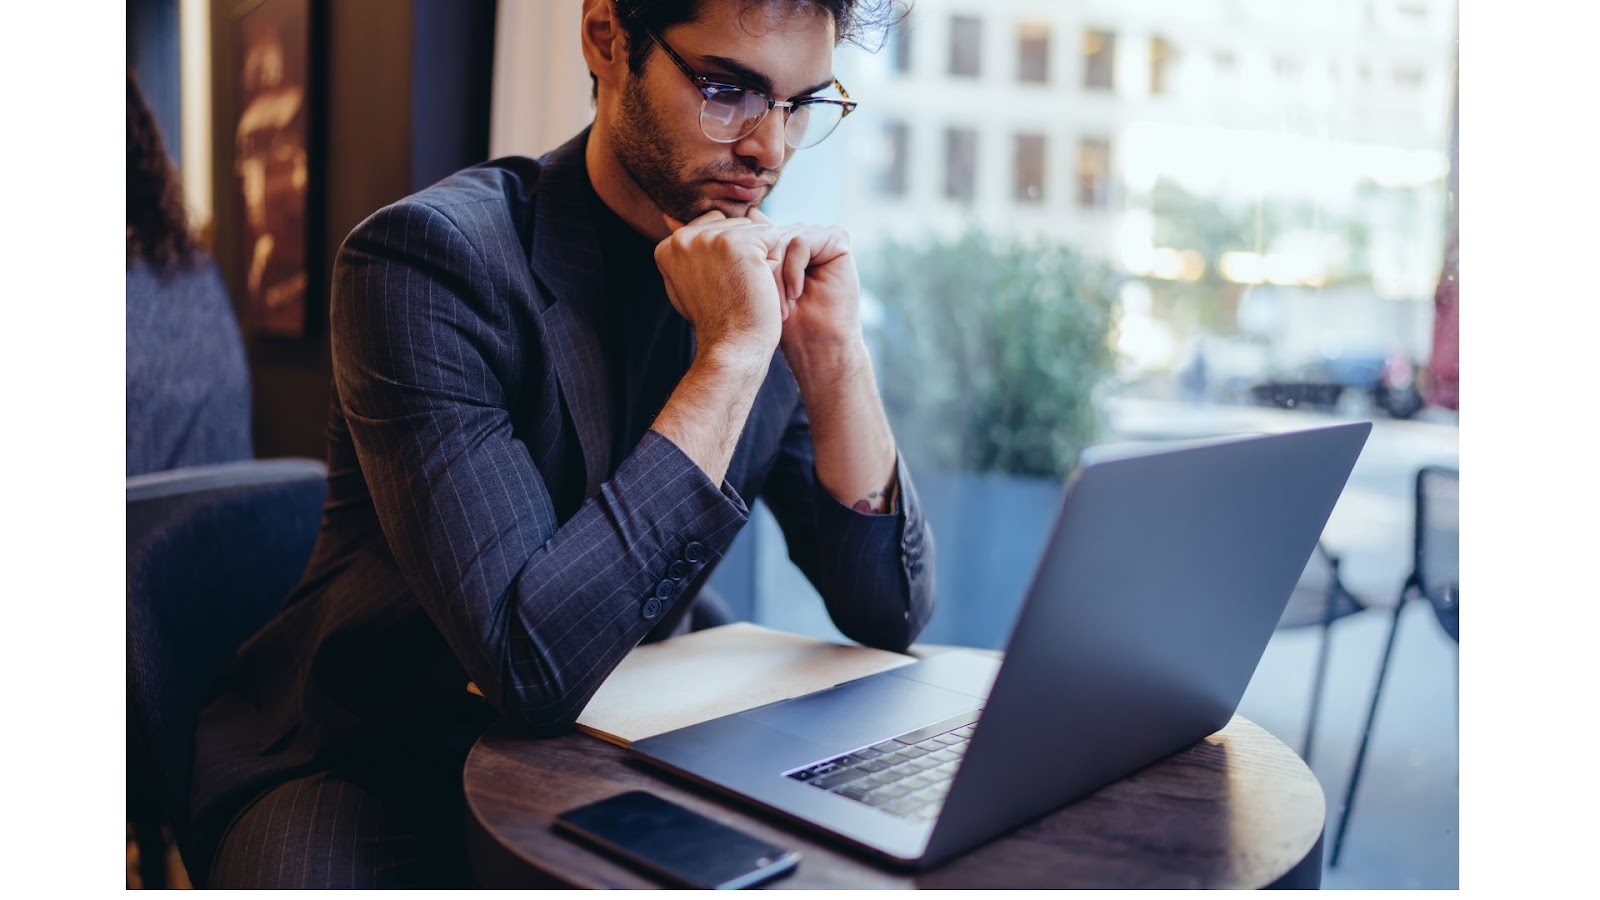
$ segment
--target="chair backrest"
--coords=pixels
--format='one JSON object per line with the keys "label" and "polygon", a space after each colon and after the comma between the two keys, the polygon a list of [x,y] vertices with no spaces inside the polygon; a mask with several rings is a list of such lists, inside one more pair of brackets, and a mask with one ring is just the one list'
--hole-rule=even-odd
{"label": "chair backrest", "polygon": [[1282,629],[1324,624],[1363,610],[1366,606],[1347,590],[1339,576],[1339,558],[1330,553],[1319,540],[1311,555],[1276,627]]}
{"label": "chair backrest", "polygon": [[182,847],[187,817],[194,726],[199,708],[240,645],[274,615],[304,569],[317,535],[325,492],[325,468],[311,459],[286,466],[280,459],[268,478],[255,461],[194,468],[193,490],[174,490],[171,472],[161,490],[150,492],[130,481],[127,515],[127,688],[130,781],[137,774],[158,786],[154,791]]}
{"label": "chair backrest", "polygon": [[1441,466],[1427,466],[1419,471],[1416,479],[1414,549],[1412,584],[1433,607],[1441,625],[1452,639],[1458,640],[1459,606],[1459,473],[1457,469]]}

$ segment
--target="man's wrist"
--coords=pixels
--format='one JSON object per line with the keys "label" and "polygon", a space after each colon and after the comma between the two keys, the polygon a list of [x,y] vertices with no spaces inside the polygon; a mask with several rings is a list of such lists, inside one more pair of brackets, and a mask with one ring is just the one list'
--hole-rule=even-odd
{"label": "man's wrist", "polygon": [[764,379],[771,362],[774,350],[757,341],[745,341],[723,340],[703,345],[697,350],[691,365],[725,377]]}
{"label": "man's wrist", "polygon": [[785,358],[804,395],[811,396],[815,391],[833,388],[850,383],[871,370],[870,355],[863,339],[858,335],[852,338],[837,340],[811,340],[786,343],[783,348]]}

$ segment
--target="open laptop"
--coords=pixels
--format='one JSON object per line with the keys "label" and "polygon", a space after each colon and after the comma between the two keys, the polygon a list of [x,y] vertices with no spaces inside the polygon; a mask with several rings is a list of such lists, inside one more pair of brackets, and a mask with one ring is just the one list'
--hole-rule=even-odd
{"label": "open laptop", "polygon": [[1367,438],[1372,424],[1364,422],[1288,433],[1209,440],[1153,449],[1087,451],[1070,480],[1001,663],[973,653],[947,653],[832,688],[637,741],[630,751],[644,760],[831,834],[893,863],[930,867],[1201,741],[1229,722]]}

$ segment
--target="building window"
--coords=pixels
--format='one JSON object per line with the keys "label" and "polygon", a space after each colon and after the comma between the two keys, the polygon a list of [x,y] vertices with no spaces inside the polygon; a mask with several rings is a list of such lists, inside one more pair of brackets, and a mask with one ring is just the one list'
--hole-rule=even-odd
{"label": "building window", "polygon": [[1048,83],[1050,33],[1049,26],[1041,23],[1024,23],[1018,26],[1018,63],[1017,76],[1019,81],[1027,83]]}
{"label": "building window", "polygon": [[1085,30],[1083,46],[1084,68],[1084,86],[1090,89],[1113,90],[1115,85],[1114,71],[1115,57],[1115,34],[1111,31]]}
{"label": "building window", "polygon": [[1420,67],[1402,67],[1394,70],[1392,74],[1394,85],[1398,88],[1416,90],[1422,87],[1426,76]]}
{"label": "building window", "polygon": [[981,20],[975,17],[955,16],[951,18],[949,72],[952,76],[968,76],[977,77],[980,73]]}
{"label": "building window", "polygon": [[1077,175],[1078,180],[1077,193],[1078,204],[1084,208],[1104,209],[1110,206],[1111,164],[1110,142],[1103,138],[1085,138],[1079,144]]}
{"label": "building window", "polygon": [[968,203],[973,200],[975,192],[977,133],[975,129],[951,127],[945,130],[945,197]]}
{"label": "building window", "polygon": [[898,121],[885,122],[883,134],[882,167],[879,174],[878,187],[879,193],[884,196],[903,197],[907,192],[909,129],[907,123]]}
{"label": "building window", "polygon": [[1015,140],[1014,177],[1014,196],[1017,201],[1036,204],[1043,202],[1045,183],[1045,137],[1038,134],[1018,134]]}
{"label": "building window", "polygon": [[912,64],[912,45],[909,18],[902,18],[895,26],[892,32],[890,59],[892,70],[900,74],[907,74],[911,72]]}
{"label": "building window", "polygon": [[1150,45],[1150,94],[1155,95],[1164,95],[1171,92],[1172,70],[1177,58],[1176,48],[1163,37],[1152,37]]}

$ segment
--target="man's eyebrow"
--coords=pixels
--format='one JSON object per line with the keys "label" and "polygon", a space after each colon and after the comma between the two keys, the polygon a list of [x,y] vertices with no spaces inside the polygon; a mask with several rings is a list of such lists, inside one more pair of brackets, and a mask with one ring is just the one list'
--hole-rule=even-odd
{"label": "man's eyebrow", "polygon": [[[772,93],[773,83],[769,77],[735,60],[723,56],[707,55],[699,57],[707,64],[738,77],[768,93]],[[806,96],[828,88],[834,84],[835,79],[831,77],[825,81],[805,89],[793,96]]]}

